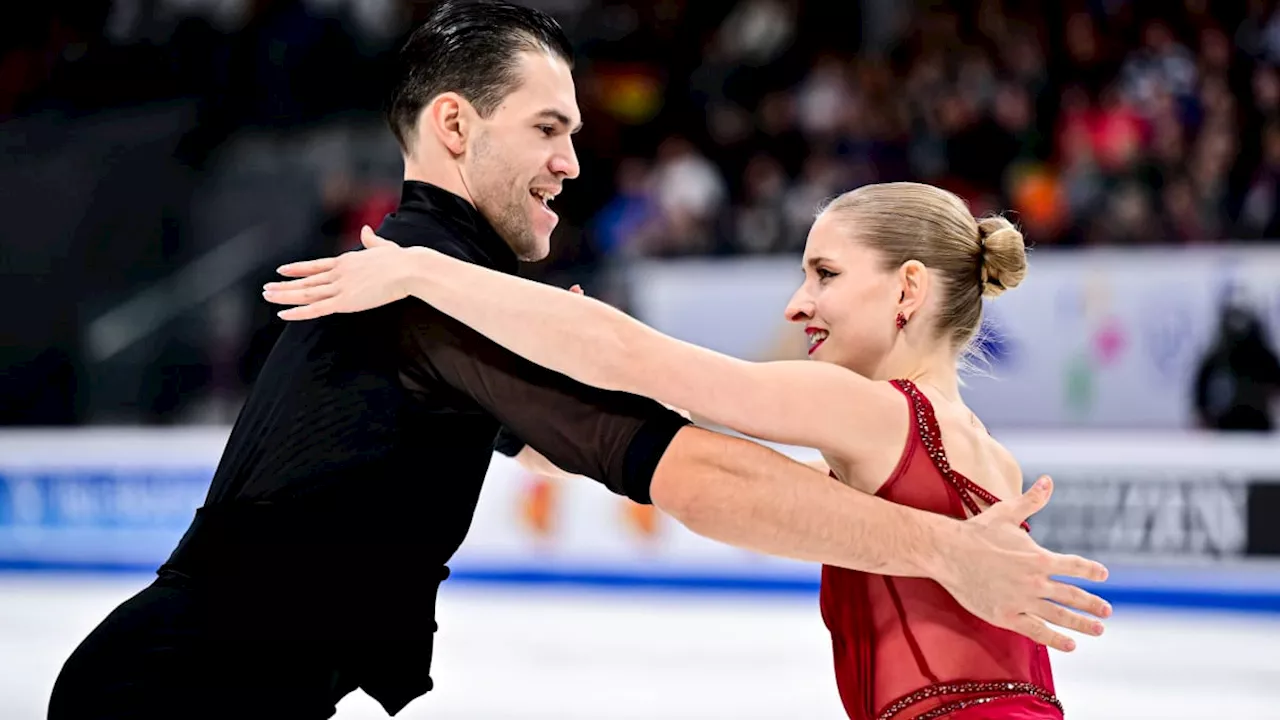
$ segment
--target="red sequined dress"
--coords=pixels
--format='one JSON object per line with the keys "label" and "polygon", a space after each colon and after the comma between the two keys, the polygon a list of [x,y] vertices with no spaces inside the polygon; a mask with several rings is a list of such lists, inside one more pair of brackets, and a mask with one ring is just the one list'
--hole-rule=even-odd
{"label": "red sequined dress", "polygon": [[[820,596],[822,616],[832,636],[837,684],[844,707],[852,720],[953,720],[981,718],[1000,720],[1060,719],[1064,716],[1055,692],[1047,649],[1020,635],[996,627],[966,612],[938,583],[927,579],[880,576],[824,565]],[[931,402],[909,380],[892,381],[907,398],[913,420],[899,465],[876,494],[889,501],[959,518],[980,512],[977,499],[991,505],[998,499],[949,467]]]}

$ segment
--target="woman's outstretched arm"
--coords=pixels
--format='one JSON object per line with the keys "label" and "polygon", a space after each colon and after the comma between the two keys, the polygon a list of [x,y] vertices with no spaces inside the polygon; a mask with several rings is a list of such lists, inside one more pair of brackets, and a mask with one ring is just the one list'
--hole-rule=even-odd
{"label": "woman's outstretched arm", "polygon": [[857,459],[860,448],[879,446],[886,416],[906,411],[898,392],[833,364],[803,361],[757,363],[734,358],[663,334],[596,299],[494,271],[421,247],[402,248],[365,230],[366,249],[331,258],[283,266],[281,273],[298,279],[268,285],[265,297],[272,302],[303,306],[280,312],[286,320],[303,320],[333,313],[362,311],[413,295],[472,328],[516,354],[589,385],[650,397],[756,438],[819,449],[839,457]]}

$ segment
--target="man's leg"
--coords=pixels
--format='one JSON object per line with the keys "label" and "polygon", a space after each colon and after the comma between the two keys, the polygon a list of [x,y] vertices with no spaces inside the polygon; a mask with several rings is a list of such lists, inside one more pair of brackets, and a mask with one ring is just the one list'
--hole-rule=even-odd
{"label": "man's leg", "polygon": [[197,691],[203,670],[199,656],[200,634],[194,621],[198,610],[188,590],[154,583],[121,604],[91,632],[66,661],[54,685],[48,713],[49,720],[80,720],[130,717],[145,720],[172,717],[179,702],[190,699]]}
{"label": "man's leg", "polygon": [[211,612],[201,592],[160,580],[120,605],[81,643],[65,663],[52,692],[48,720],[167,720],[178,717],[194,720],[236,719],[323,720],[334,715],[337,701],[354,689],[349,680],[328,668],[318,666],[314,654],[270,647],[258,633],[239,633],[210,624]]}

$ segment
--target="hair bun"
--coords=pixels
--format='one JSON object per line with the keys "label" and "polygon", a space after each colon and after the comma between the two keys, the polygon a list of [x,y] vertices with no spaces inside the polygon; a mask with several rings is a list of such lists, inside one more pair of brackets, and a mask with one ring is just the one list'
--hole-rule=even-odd
{"label": "hair bun", "polygon": [[1026,276],[1027,268],[1025,245],[1022,233],[1008,220],[1001,216],[991,216],[978,221],[980,251],[981,257],[980,277],[983,298],[995,298],[1007,290],[1018,286]]}

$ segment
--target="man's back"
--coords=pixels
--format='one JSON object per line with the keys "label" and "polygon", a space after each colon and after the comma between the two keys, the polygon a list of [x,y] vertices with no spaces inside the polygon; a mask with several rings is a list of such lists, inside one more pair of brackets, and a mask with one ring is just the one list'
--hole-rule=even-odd
{"label": "man's back", "polygon": [[[216,586],[229,634],[249,633],[295,646],[306,654],[326,656],[378,699],[397,705],[430,688],[428,672],[436,590],[448,573],[445,564],[465,538],[492,455],[500,423],[473,400],[452,388],[419,360],[415,345],[433,341],[421,333],[424,325],[457,323],[412,299],[367,313],[337,316],[287,327],[275,345],[234,427],[205,501],[186,537],[162,570]],[[486,261],[449,229],[424,214],[411,221],[391,215],[381,229],[411,244],[423,244],[471,261]]]}
{"label": "man's back", "polygon": [[[411,299],[372,312],[331,317],[287,327],[275,345],[234,427],[206,499],[206,506],[264,503],[332,512],[346,524],[366,519],[360,535],[368,542],[379,536],[402,542],[414,537],[431,542],[431,560],[443,563],[456,549],[466,531],[470,517],[457,518],[456,509],[475,503],[500,424],[474,401],[416,365],[405,335],[435,312]],[[411,232],[411,239],[470,260],[462,246],[451,243],[444,227],[432,235],[419,226]],[[394,527],[397,512],[414,522],[413,529]],[[445,516],[433,517],[431,510],[440,501],[451,510]],[[392,233],[398,224],[392,217],[383,229]],[[318,533],[340,532],[334,527],[316,527]]]}

